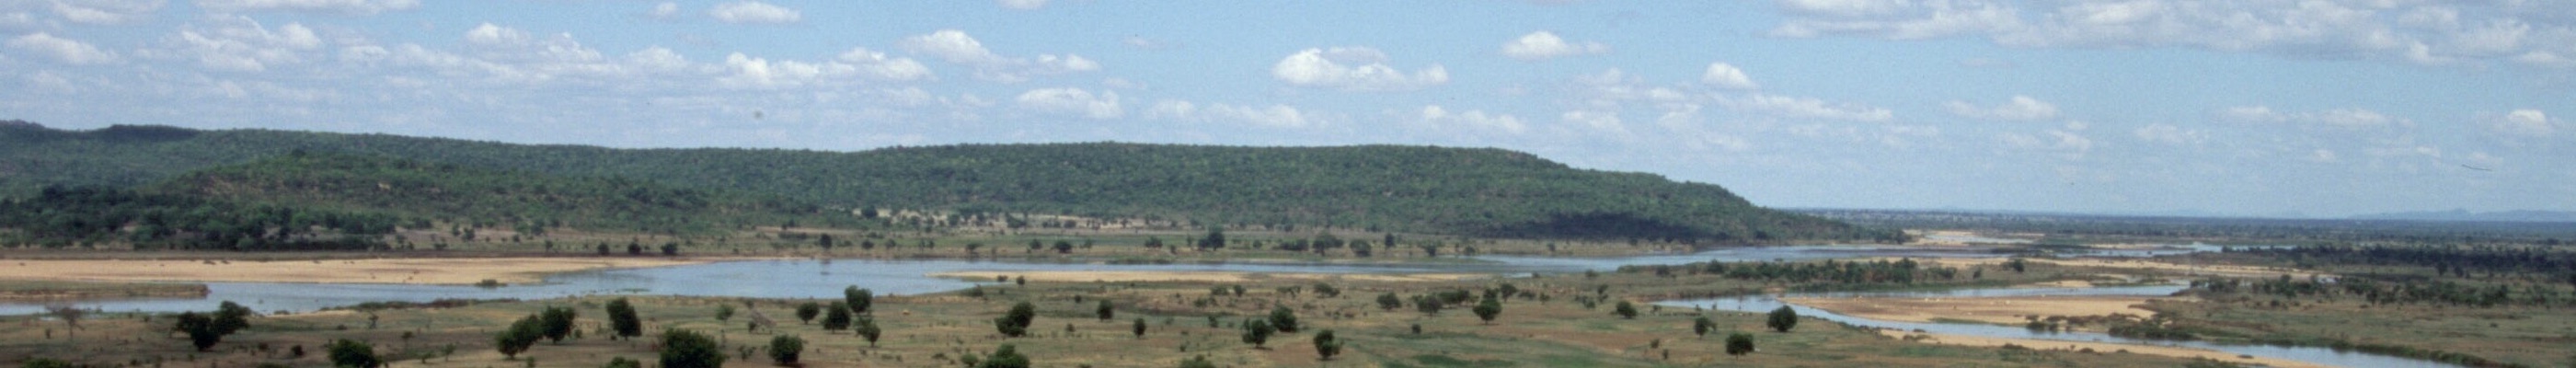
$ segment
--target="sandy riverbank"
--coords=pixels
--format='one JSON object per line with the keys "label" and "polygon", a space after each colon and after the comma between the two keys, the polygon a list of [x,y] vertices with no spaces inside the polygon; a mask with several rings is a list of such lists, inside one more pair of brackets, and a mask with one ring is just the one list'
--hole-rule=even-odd
{"label": "sandy riverbank", "polygon": [[2129,353],[2188,358],[2197,357],[2232,363],[2266,366],[2280,368],[2323,368],[2328,366],[2292,360],[2260,357],[2241,357],[2237,354],[2210,350],[2176,347],[2107,343],[1988,337],[1941,334],[1914,333],[1892,330],[1881,330],[1882,334],[1903,339],[1909,335],[1918,336],[1917,341],[1926,343],[1967,346],[1994,347],[2009,344],[2037,350],[2078,351],[2089,349],[2097,353],[2112,354],[2125,350]]}
{"label": "sandy riverbank", "polygon": [[2135,307],[2146,303],[2151,298],[2135,296],[2033,296],[2029,297],[1855,297],[1845,298],[1823,297],[1802,297],[1782,298],[1784,302],[1812,307],[1850,316],[1879,320],[1929,323],[1936,318],[2011,325],[2026,323],[2025,316],[2102,316],[2116,314],[2151,316],[2155,312]]}
{"label": "sandy riverbank", "polygon": [[993,280],[999,277],[1024,277],[1033,282],[1201,282],[1221,283],[1286,280],[1320,280],[1408,282],[1417,281],[1450,281],[1491,276],[1484,274],[1347,274],[1323,273],[1267,273],[1212,271],[1043,271],[1021,272],[969,271],[930,274],[929,276],[973,280]]}
{"label": "sandy riverbank", "polygon": [[722,259],[674,258],[422,258],[274,261],[172,259],[158,260],[0,260],[0,280],[147,282],[261,282],[328,283],[439,284],[455,285],[474,284],[487,279],[511,284],[537,282],[545,274],[608,268],[656,267],[714,262]]}

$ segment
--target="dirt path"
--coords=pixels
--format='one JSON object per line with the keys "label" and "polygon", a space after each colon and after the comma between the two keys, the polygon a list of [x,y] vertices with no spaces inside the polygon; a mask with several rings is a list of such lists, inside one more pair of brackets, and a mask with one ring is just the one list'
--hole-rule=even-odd
{"label": "dirt path", "polygon": [[157,260],[0,260],[0,280],[163,282],[248,282],[442,284],[455,285],[474,284],[487,279],[511,284],[537,282],[545,274],[607,268],[653,267],[705,263],[721,259],[673,258],[406,258],[386,259],[268,261],[175,259]]}
{"label": "dirt path", "polygon": [[2097,353],[2112,354],[2122,351],[2133,353],[2188,358],[2197,357],[2226,362],[2282,368],[2323,368],[2328,366],[2292,360],[2261,357],[2243,357],[2237,354],[2192,348],[2107,343],[1988,337],[1940,334],[1912,333],[1894,330],[1883,330],[1879,333],[1892,337],[1905,338],[1909,335],[1918,336],[1915,340],[1925,343],[1966,346],[1994,347],[2009,344],[2040,350],[2075,351],[2090,349]]}

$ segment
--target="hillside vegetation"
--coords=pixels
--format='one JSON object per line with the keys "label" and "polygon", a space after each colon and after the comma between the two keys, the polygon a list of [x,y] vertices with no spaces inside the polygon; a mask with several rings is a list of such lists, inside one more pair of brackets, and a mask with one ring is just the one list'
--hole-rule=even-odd
{"label": "hillside vegetation", "polygon": [[[1576,169],[1527,154],[1502,150],[1396,146],[1306,147],[1227,147],[1099,143],[901,147],[855,152],[755,149],[613,149],[587,146],[525,145],[429,138],[258,130],[203,131],[159,126],[120,126],[88,131],[65,131],[20,123],[0,128],[0,196],[26,197],[52,185],[145,186],[179,177],[191,171],[305,152],[386,157],[485,170],[549,174],[601,183],[638,182],[695,190],[740,192],[833,209],[904,208],[980,213],[1019,213],[1153,219],[1202,225],[1322,226],[1470,236],[1672,240],[1705,243],[1735,243],[1793,239],[1892,240],[1902,235],[1758,207],[1715,185],[1673,182],[1654,175]],[[295,194],[199,180],[203,194],[257,193],[291,203]],[[351,177],[313,178],[363,189],[366,173],[350,172]],[[217,170],[197,178],[245,178]],[[256,169],[242,168],[229,173],[252,174]],[[495,207],[504,214],[525,210]]]}

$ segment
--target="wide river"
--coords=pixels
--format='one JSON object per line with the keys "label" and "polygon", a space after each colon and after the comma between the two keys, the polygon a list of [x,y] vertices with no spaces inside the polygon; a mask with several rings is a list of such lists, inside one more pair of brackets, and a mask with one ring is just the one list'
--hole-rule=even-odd
{"label": "wide river", "polygon": [[[853,285],[880,293],[905,295],[952,291],[990,282],[933,277],[927,275],[963,271],[1215,271],[1269,273],[1513,273],[1605,271],[1626,265],[1676,264],[1714,260],[1731,262],[1866,257],[1963,258],[1999,257],[2003,254],[1972,248],[1923,248],[1876,246],[1782,246],[1720,249],[1696,253],[1592,258],[1481,256],[1478,262],[1378,264],[1249,262],[1157,265],[956,260],[751,260],[664,267],[597,270],[548,275],[543,283],[494,287],[376,284],[253,283],[206,283],[210,295],[201,299],[136,299],[77,302],[80,307],[115,312],[135,311],[164,312],[213,309],[221,301],[233,301],[263,312],[299,312],[376,301],[426,302],[441,299],[544,299],[570,296],[627,294],[775,298],[838,298],[840,289]],[[2005,326],[1892,322],[1846,316],[1795,305],[1800,314],[1855,325],[1962,335],[2180,346],[2341,366],[2401,367],[2442,365],[2424,361],[2316,348],[2132,340],[2087,332],[2045,333]],[[1993,296],[2020,295],[2166,295],[2180,289],[2175,286],[2076,289],[2026,288],[1903,293],[1890,295]],[[1662,305],[1764,313],[1783,304],[1770,295],[1711,299],[1666,301]],[[2145,250],[2106,251],[2095,256],[2144,256],[2210,251],[2218,247],[2198,244]],[[41,304],[0,303],[0,316],[40,313]]]}

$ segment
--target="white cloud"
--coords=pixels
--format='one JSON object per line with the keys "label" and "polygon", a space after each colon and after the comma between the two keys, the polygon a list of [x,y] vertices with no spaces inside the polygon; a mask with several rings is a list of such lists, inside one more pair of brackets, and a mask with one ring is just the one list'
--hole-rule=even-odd
{"label": "white cloud", "polygon": [[892,58],[882,53],[862,48],[855,48],[841,54],[834,60],[813,62],[789,60],[771,60],[735,53],[728,56],[724,68],[729,73],[718,80],[724,84],[737,87],[766,88],[798,87],[847,83],[862,80],[889,82],[917,81],[935,79],[931,71],[918,62],[908,58]]}
{"label": "white cloud", "polygon": [[1301,128],[1320,124],[1314,114],[1286,105],[1274,104],[1268,107],[1243,106],[1220,103],[1211,104],[1203,108],[1191,102],[1182,100],[1162,100],[1147,110],[1145,116],[1149,119],[1194,122],[1209,122],[1238,123],[1281,128]]}
{"label": "white cloud", "polygon": [[1444,67],[1436,64],[1407,74],[1385,64],[1387,57],[1383,52],[1367,47],[1336,47],[1331,49],[1309,48],[1287,56],[1273,66],[1271,71],[1274,78],[1295,86],[1343,89],[1350,91],[1410,91],[1445,84],[1450,79]]}
{"label": "white cloud", "polygon": [[1511,58],[1528,61],[1541,60],[1578,55],[1601,54],[1610,52],[1610,46],[1597,42],[1570,42],[1549,31],[1538,31],[1520,37],[1503,45],[1500,52]]}
{"label": "white cloud", "polygon": [[419,0],[196,0],[198,7],[220,11],[265,10],[280,10],[356,14],[362,15],[413,9],[420,5]]}
{"label": "white cloud", "polygon": [[1783,96],[1762,94],[1752,94],[1743,96],[1721,96],[1717,101],[1728,109],[1740,111],[1766,114],[1783,117],[1841,120],[1872,122],[1885,122],[1893,119],[1892,110],[1851,103],[1829,103],[1815,98]]}
{"label": "white cloud", "polygon": [[1125,114],[1115,91],[1103,91],[1097,94],[1077,88],[1049,88],[1028,90],[1016,98],[1017,104],[1023,108],[1045,112],[1076,115],[1096,120],[1117,119]]}
{"label": "white cloud", "polygon": [[1945,108],[1953,114],[1964,117],[1979,119],[2017,121],[2043,120],[2057,118],[2060,113],[2057,107],[2052,104],[2026,96],[2016,95],[2004,103],[1990,107],[1979,106],[1963,101],[1950,101],[1944,104]]}
{"label": "white cloud", "polygon": [[947,62],[975,67],[978,78],[998,82],[1013,83],[1025,81],[1034,76],[1055,75],[1099,70],[1102,65],[1081,56],[1070,54],[1063,55],[1043,54],[1032,57],[1006,57],[990,51],[978,40],[962,31],[947,29],[905,38],[898,43],[904,49],[915,53],[926,54]]}
{"label": "white cloud", "polygon": [[1414,118],[1415,122],[1437,128],[1460,127],[1488,131],[1496,131],[1512,134],[1519,134],[1527,130],[1527,125],[1518,118],[1508,114],[1489,114],[1480,110],[1470,110],[1460,113],[1453,113],[1438,105],[1425,105]]}
{"label": "white cloud", "polygon": [[203,67],[220,70],[256,72],[265,70],[272,65],[302,63],[306,56],[321,49],[324,43],[312,30],[298,23],[290,23],[272,30],[247,17],[235,16],[209,16],[212,25],[206,27],[188,26],[169,38],[178,55],[194,59]]}
{"label": "white cloud", "polygon": [[1005,8],[1016,10],[1034,10],[1042,8],[1048,4],[1049,0],[996,0],[997,4]]}
{"label": "white cloud", "polygon": [[2490,127],[2495,132],[2513,136],[2528,137],[2547,137],[2554,133],[2556,123],[2542,111],[2533,109],[2517,109],[2493,120]]}
{"label": "white cloud", "polygon": [[2112,48],[2177,47],[2306,57],[2383,59],[2422,64],[2505,62],[2556,68],[2576,67],[2565,58],[2576,53],[2576,18],[2567,17],[2574,8],[2558,2],[2526,1],[2464,2],[2412,1],[2087,0],[2036,2],[1997,0],[1787,0],[1776,2],[1786,16],[1770,33],[1790,37],[1848,36],[1899,39],[1982,37],[2006,46]]}
{"label": "white cloud", "polygon": [[668,20],[676,18],[680,14],[681,8],[676,2],[670,2],[666,1],[655,5],[646,15],[651,18]]}
{"label": "white cloud", "polygon": [[862,48],[855,48],[839,55],[838,60],[854,65],[860,73],[872,79],[888,81],[915,81],[933,79],[933,74],[926,66],[910,58],[890,57],[883,53]]}
{"label": "white cloud", "polygon": [[1739,89],[1757,89],[1759,85],[1752,81],[1747,74],[1735,66],[1722,62],[1712,62],[1705,70],[1701,78],[1702,83],[1722,88]]}
{"label": "white cloud", "polygon": [[2220,110],[2218,114],[2220,118],[2240,122],[2263,123],[2289,123],[2307,126],[2322,126],[2338,128],[2353,129],[2385,127],[2395,125],[2410,125],[2411,121],[2400,118],[2392,117],[2370,110],[2353,108],[2298,112],[2278,112],[2266,106],[2235,106]]}
{"label": "white cloud", "polygon": [[2045,135],[2035,135],[2009,132],[1999,134],[1999,139],[2009,146],[2016,148],[2063,151],[2073,156],[2079,157],[2093,148],[2094,142],[2088,138],[2076,133],[2052,129],[2044,131]]}
{"label": "white cloud", "polygon": [[56,37],[44,32],[39,32],[10,39],[7,43],[9,47],[27,52],[43,55],[63,63],[77,65],[107,64],[118,61],[118,56],[111,52],[101,50],[90,44],[76,40]]}
{"label": "white cloud", "polygon": [[148,17],[167,3],[161,0],[100,0],[96,1],[52,1],[51,10],[64,19],[76,23],[98,25],[120,24]]}
{"label": "white cloud", "polygon": [[759,1],[736,1],[715,5],[709,11],[709,15],[718,21],[736,24],[778,24],[795,23],[801,20],[801,12],[796,10]]}
{"label": "white cloud", "polygon": [[1608,111],[1580,110],[1562,112],[1560,119],[1566,122],[1581,125],[1598,131],[1623,134],[1627,132],[1621,119],[1616,112]]}
{"label": "white cloud", "polygon": [[2172,125],[2159,123],[2150,125],[2133,130],[2133,134],[2141,140],[2160,143],[2180,145],[2188,145],[2200,143],[2207,139],[2207,134],[2202,131],[2184,128]]}

